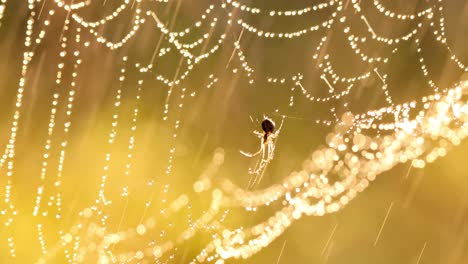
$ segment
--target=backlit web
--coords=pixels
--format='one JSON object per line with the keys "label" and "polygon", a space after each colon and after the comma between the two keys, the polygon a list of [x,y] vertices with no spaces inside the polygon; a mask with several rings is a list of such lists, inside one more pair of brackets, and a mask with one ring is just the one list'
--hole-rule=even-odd
{"label": "backlit web", "polygon": [[[457,39],[447,38],[444,1],[365,1],[349,0],[273,2],[269,1],[101,0],[76,1],[44,0],[0,0],[2,53],[2,90],[0,182],[1,259],[14,262],[67,263],[222,263],[229,259],[248,259],[269,246],[300,218],[330,214],[342,210],[381,174],[404,162],[420,169],[446,155],[468,135],[468,82],[464,80],[466,49],[456,48]],[[258,157],[246,158],[238,152],[260,146],[252,132],[259,129],[264,115],[284,125],[274,142],[275,155],[259,170],[252,170]],[[253,223],[238,215],[257,213],[266,208],[271,208]],[[254,188],[245,188],[253,172],[264,177]],[[286,166],[287,172],[274,162],[287,158],[304,160]],[[308,152],[296,157],[292,149],[306,145]]]}

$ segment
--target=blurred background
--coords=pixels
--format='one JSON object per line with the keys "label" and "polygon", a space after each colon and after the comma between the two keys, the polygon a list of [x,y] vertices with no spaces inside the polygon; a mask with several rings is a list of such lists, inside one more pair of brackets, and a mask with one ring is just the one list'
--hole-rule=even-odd
{"label": "blurred background", "polygon": [[[95,30],[111,41],[120,41],[131,29],[136,9],[151,10],[171,31],[179,31],[194,24],[210,5],[215,5],[206,22],[181,39],[190,44],[204,34],[209,34],[203,43],[192,50],[195,55],[203,54],[217,44],[223,33],[226,37],[219,49],[195,67],[181,83],[169,87],[156,78],[161,75],[170,80],[178,79],[189,63],[161,33],[151,15],[124,47],[113,50],[98,42],[90,30],[70,19],[69,39],[73,39],[77,28],[81,28],[81,44],[70,41],[64,59],[59,56],[65,18],[72,16],[52,0],[37,2],[37,10],[43,14],[37,21],[35,35],[40,30],[47,13],[54,9],[47,34],[41,44],[34,48],[35,55],[29,65],[16,145],[12,200],[19,212],[12,228],[18,256],[13,261],[7,253],[7,231],[0,229],[0,263],[34,263],[42,254],[36,224],[42,222],[44,242],[49,253],[59,240],[58,230],[68,230],[79,218],[78,213],[97,199],[106,153],[112,153],[105,195],[114,202],[107,210],[109,232],[135,227],[142,218],[160,215],[165,189],[168,184],[167,201],[186,193],[190,198],[190,206],[158,224],[157,231],[140,240],[126,241],[122,247],[137,248],[171,239],[205,211],[211,197],[193,193],[192,186],[208,165],[217,149],[223,149],[225,162],[214,178],[227,178],[240,186],[246,186],[250,176],[247,171],[254,161],[241,155],[239,150],[253,151],[259,148],[258,138],[251,132],[260,130],[260,123],[265,115],[280,123],[282,114],[286,116],[276,146],[275,156],[257,189],[279,182],[293,171],[300,169],[304,160],[324,142],[330,126],[317,124],[316,120],[331,120],[347,111],[361,113],[388,105],[378,76],[374,74],[356,84],[347,97],[329,102],[312,102],[305,98],[290,78],[300,72],[304,77],[301,83],[314,97],[327,96],[329,88],[320,78],[319,61],[312,58],[324,33],[329,37],[325,48],[338,75],[353,77],[372,70],[376,65],[363,62],[350,47],[342,25],[309,33],[293,39],[261,38],[235,23],[238,19],[269,32],[290,32],[321,23],[329,18],[334,8],[326,8],[299,16],[273,16],[250,13],[218,1],[171,0],[167,3],[147,1],[133,3],[117,17]],[[409,164],[402,164],[383,174],[343,210],[323,217],[303,217],[267,248],[243,263],[389,263],[468,263],[468,156],[468,144],[465,140],[442,158],[422,169],[411,168]],[[28,1],[10,0],[6,2],[0,30],[0,145],[3,149],[8,142],[23,58],[25,33],[28,16]],[[430,77],[440,88],[447,88],[459,81],[463,73],[451,59],[451,54],[435,38],[427,18],[412,20],[398,20],[383,16],[370,1],[360,1],[361,9],[375,32],[388,38],[402,37],[423,22],[417,34]],[[369,40],[362,44],[362,51],[371,56],[386,56],[390,62],[377,64],[381,74],[387,74],[388,91],[395,104],[418,99],[433,92],[422,72],[414,41],[402,42],[394,54],[392,46]],[[442,1],[448,45],[462,62],[468,63],[468,1]],[[73,51],[79,51],[82,62],[76,70],[76,93],[69,134],[64,134],[62,127],[66,120],[66,104],[61,101],[57,107],[56,131],[53,136],[47,177],[41,182],[40,177],[53,93],[65,98],[72,86]],[[53,186],[59,162],[60,141],[68,140],[61,187],[45,187],[44,196],[60,190],[63,201],[60,223],[51,215],[32,217],[38,185]],[[114,0],[92,0],[87,7],[72,12],[92,22],[112,13],[124,1]],[[248,226],[263,221],[277,210],[273,205],[258,212],[235,211],[226,218],[226,226]],[[208,238],[202,234],[178,246],[169,263],[187,263],[202,249]],[[266,10],[284,10],[301,9],[319,3],[315,0],[270,1],[240,2]],[[434,5],[436,1],[381,0],[383,6],[397,13],[412,14]],[[343,1],[344,13],[354,35],[370,38],[366,26],[348,1]],[[132,135],[132,111],[136,104],[139,110],[130,178],[124,176],[129,139]],[[107,144],[113,116],[119,114],[115,144]],[[252,73],[245,72],[234,45],[237,39]],[[57,66],[64,61],[62,84],[55,84]],[[113,106],[118,87],[122,87],[122,104],[118,110]],[[65,263],[64,252],[56,252],[48,263]],[[140,102],[135,101],[138,79],[143,81]],[[139,72],[139,67],[152,62],[154,67],[146,73]],[[6,178],[3,168],[0,181],[3,197]],[[171,153],[175,149],[170,173],[166,173]],[[120,194],[126,184],[129,188],[128,200]],[[152,194],[156,196],[146,212],[145,203]],[[285,78],[285,82],[268,82],[269,78]],[[119,81],[123,66],[126,70],[124,82]],[[344,84],[337,83],[335,89],[345,90]],[[169,110],[166,121],[164,112],[166,102]],[[209,26],[213,18],[217,18],[215,26]],[[234,22],[228,25],[230,12]],[[167,101],[168,88],[173,92]],[[98,262],[91,257],[86,263]],[[167,54],[159,55],[168,47]]]}

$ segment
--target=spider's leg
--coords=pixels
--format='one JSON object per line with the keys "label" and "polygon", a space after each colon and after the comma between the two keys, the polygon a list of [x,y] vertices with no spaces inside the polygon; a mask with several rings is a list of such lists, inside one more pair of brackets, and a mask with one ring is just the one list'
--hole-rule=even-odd
{"label": "spider's leg", "polygon": [[283,125],[285,116],[282,116],[282,119],[280,125],[278,129],[278,131],[280,131]]}
{"label": "spider's leg", "polygon": [[266,145],[262,143],[262,161],[265,160],[265,156],[267,153],[265,146]]}
{"label": "spider's leg", "polygon": [[260,183],[261,180],[268,164],[269,163],[269,159],[268,154],[270,150],[269,144],[268,143],[265,147],[265,144],[263,144],[262,151],[262,156],[258,167],[256,171],[256,175],[255,180],[253,184],[254,186]]}
{"label": "spider's leg", "polygon": [[[250,177],[249,183],[247,189],[251,189],[255,184],[256,179],[262,167],[262,163],[263,157],[258,158],[255,165],[253,168],[249,169],[249,174],[251,174],[251,179]],[[259,155],[260,153],[264,153],[264,151],[265,147],[263,143],[261,143],[261,146],[259,151],[251,157]]]}
{"label": "spider's leg", "polygon": [[263,144],[262,143],[261,148],[262,156],[258,159],[251,174],[252,174],[251,182],[250,186],[253,188],[256,184],[258,177],[258,176],[264,167],[264,161],[263,156],[265,152],[265,145]]}
{"label": "spider's leg", "polygon": [[257,164],[254,171],[252,173],[251,180],[250,178],[249,184],[249,188],[253,188],[256,184],[259,176],[264,167],[263,162],[259,160],[257,163]]}
{"label": "spider's leg", "polygon": [[268,159],[269,161],[273,160],[274,156],[274,154],[275,146],[273,142],[269,142],[268,147]]}
{"label": "spider's leg", "polygon": [[246,152],[241,150],[240,153],[245,156],[248,157],[253,157],[259,155],[261,152],[262,154],[262,152],[264,148],[263,144],[263,140],[261,138],[261,145],[260,149],[256,152],[252,154],[253,153]]}
{"label": "spider's leg", "polygon": [[253,133],[257,136],[261,138],[265,135],[264,134],[258,131],[254,131]]}
{"label": "spider's leg", "polygon": [[252,174],[251,181],[249,183],[249,187],[250,185],[249,189],[253,189],[251,188],[255,187],[257,180],[258,176],[258,172],[256,172],[253,176]]}
{"label": "spider's leg", "polygon": [[263,151],[261,149],[255,153],[253,153],[245,152],[241,150],[240,153],[243,155],[247,157],[254,157],[258,155]]}
{"label": "spider's leg", "polygon": [[272,143],[268,143],[267,145],[267,149],[266,154],[267,155],[266,159],[263,159],[262,162],[263,163],[262,170],[259,172],[258,177],[257,184],[259,184],[263,177],[266,170],[266,168],[271,160],[272,160],[272,153],[273,155],[272,147]]}
{"label": "spider's leg", "polygon": [[264,174],[266,170],[267,164],[268,166],[268,161],[266,160],[262,160],[261,164],[256,174],[256,178],[254,184],[254,185],[258,185],[263,177]]}
{"label": "spider's leg", "polygon": [[255,174],[258,174],[262,167],[263,167],[263,163],[264,159],[263,158],[265,151],[265,146],[262,142],[261,149],[261,155],[260,159],[257,160],[255,167]]}
{"label": "spider's leg", "polygon": [[272,135],[273,138],[276,138],[280,132],[282,128],[284,121],[284,117],[283,115],[283,119],[282,119],[279,127]]}
{"label": "spider's leg", "polygon": [[247,186],[247,190],[250,190],[252,187],[253,186],[252,183],[255,177],[254,175],[251,175]]}
{"label": "spider's leg", "polygon": [[266,170],[266,165],[268,164],[265,164],[264,168],[261,170],[257,176],[256,186],[257,185],[261,182],[261,181],[263,177]]}

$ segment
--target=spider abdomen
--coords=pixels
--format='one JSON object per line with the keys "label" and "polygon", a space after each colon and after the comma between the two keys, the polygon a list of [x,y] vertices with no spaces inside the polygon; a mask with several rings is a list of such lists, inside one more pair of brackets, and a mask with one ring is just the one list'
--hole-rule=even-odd
{"label": "spider abdomen", "polygon": [[267,118],[268,119],[264,119],[261,124],[263,130],[266,134],[271,133],[273,133],[275,128],[275,125],[273,121]]}
{"label": "spider abdomen", "polygon": [[263,140],[264,144],[266,144],[268,140],[269,135],[273,133],[275,128],[275,123],[270,119],[267,118],[262,121],[261,125],[264,132]]}

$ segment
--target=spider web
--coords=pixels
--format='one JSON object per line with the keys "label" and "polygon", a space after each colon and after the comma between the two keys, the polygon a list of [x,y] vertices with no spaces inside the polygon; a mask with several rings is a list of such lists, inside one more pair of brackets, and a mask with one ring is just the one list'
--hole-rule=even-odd
{"label": "spider web", "polygon": [[[409,163],[414,168],[422,168],[444,156],[468,135],[467,83],[462,75],[468,70],[460,53],[467,53],[447,38],[445,2],[411,3],[336,1],[305,3],[248,3],[233,1],[210,3],[188,3],[184,1],[125,0],[121,1],[1,1],[0,5],[1,33],[6,41],[2,45],[3,63],[14,61],[16,66],[2,69],[4,99],[0,172],[1,202],[0,206],[2,259],[15,262],[139,262],[143,261],[195,263],[202,262],[224,263],[228,259],[248,259],[268,247],[299,219],[308,216],[322,216],[340,211],[372,184],[376,177],[402,163]],[[267,178],[254,190],[241,189],[249,180],[249,160],[239,154],[240,149],[257,147],[251,132],[258,129],[258,121],[264,114],[285,124],[278,138],[275,157],[266,168]],[[256,212],[255,223],[245,216],[245,209]],[[295,155],[287,145],[306,149]],[[21,236],[20,230],[30,231],[34,238]],[[280,166],[293,159],[294,165]]]}

